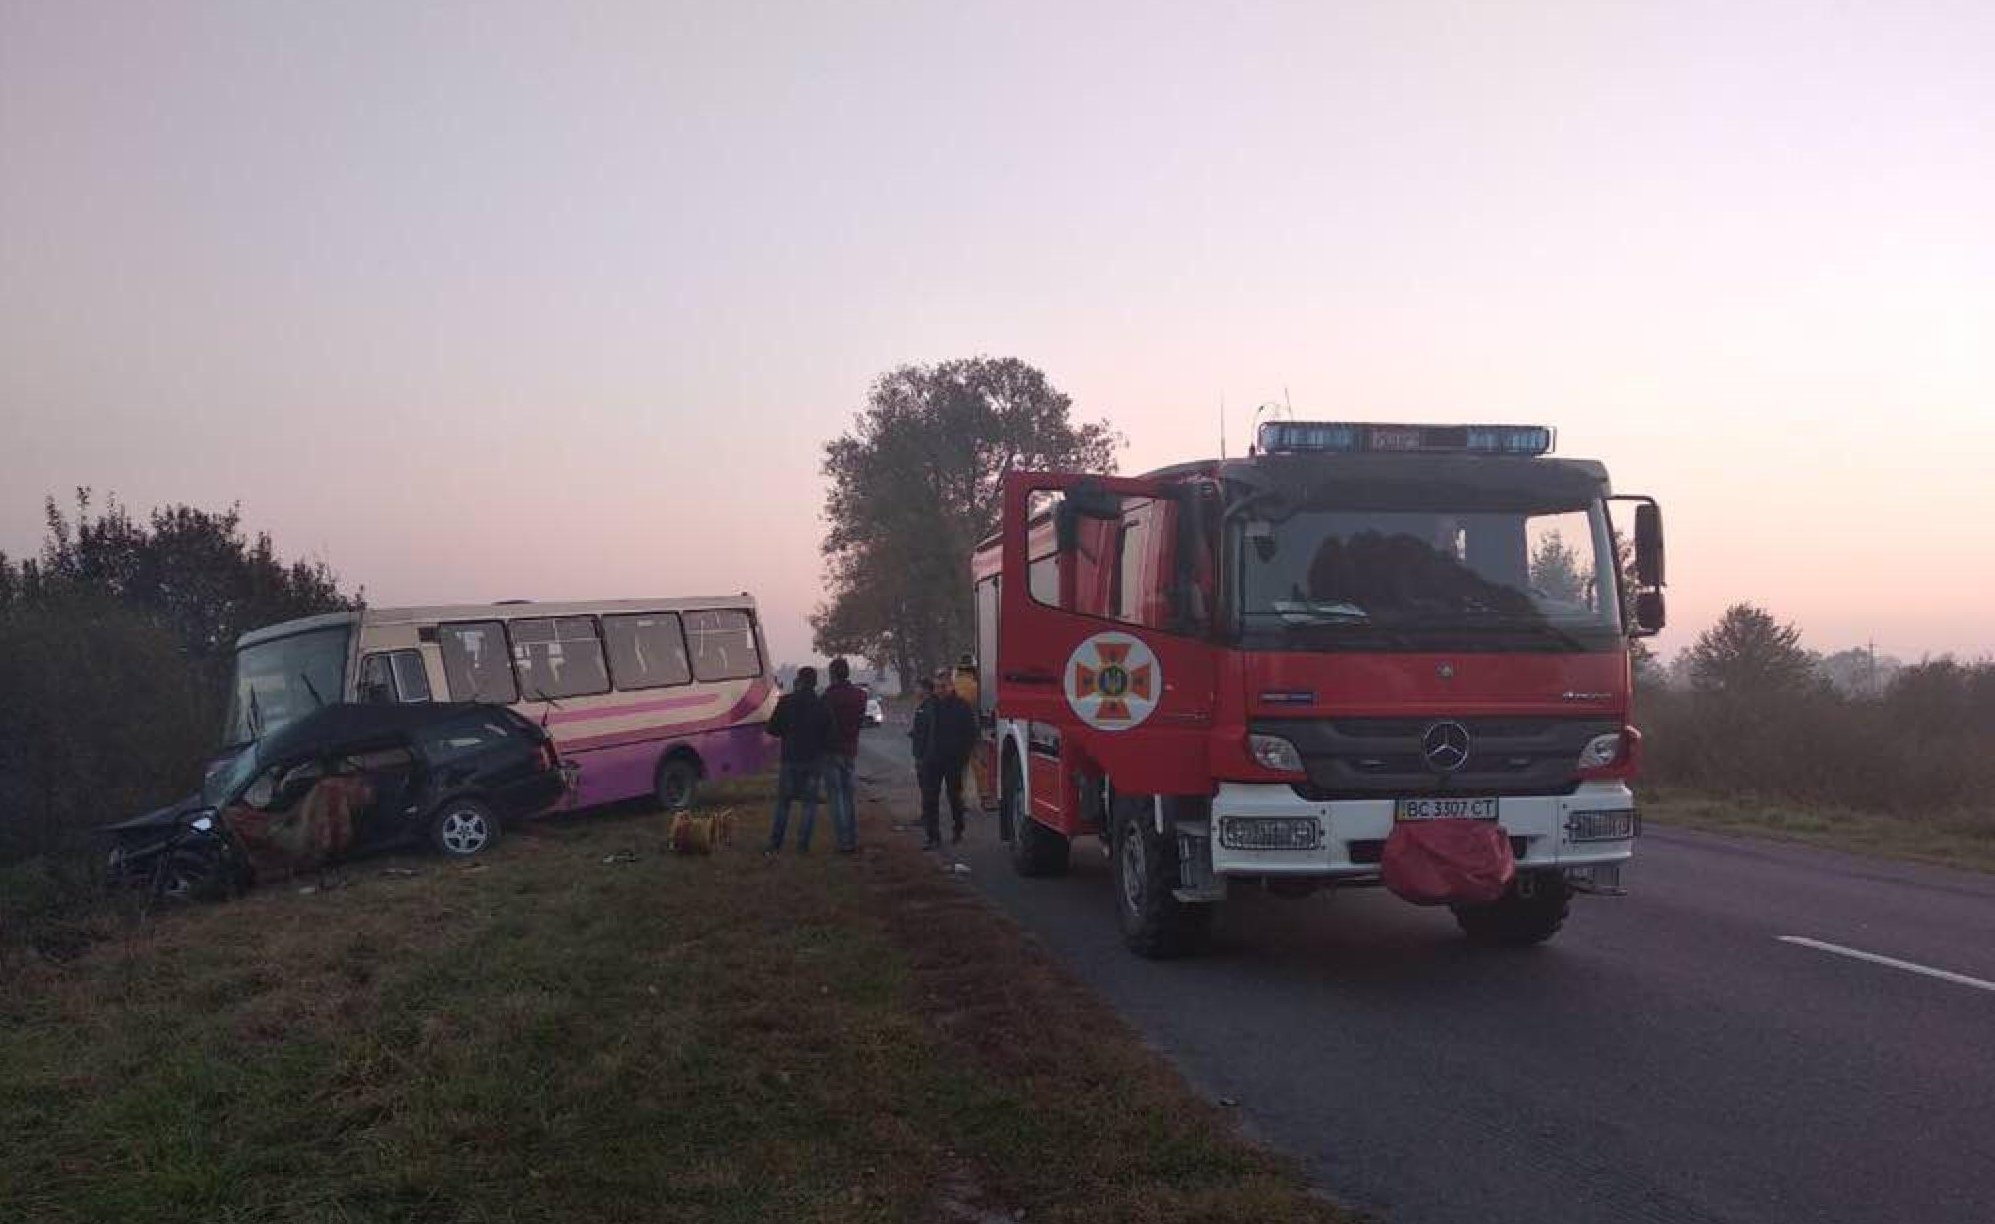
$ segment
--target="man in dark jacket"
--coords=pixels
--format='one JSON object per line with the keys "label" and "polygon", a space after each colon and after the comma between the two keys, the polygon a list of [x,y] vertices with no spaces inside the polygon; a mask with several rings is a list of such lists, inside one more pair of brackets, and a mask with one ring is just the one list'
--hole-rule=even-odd
{"label": "man in dark jacket", "polygon": [[918,702],[912,715],[909,735],[913,759],[918,774],[927,752],[929,731],[931,726],[935,691],[932,681],[918,686],[915,691],[918,695]]}
{"label": "man in dark jacket", "polygon": [[841,657],[832,659],[828,668],[831,681],[823,697],[833,719],[833,730],[824,763],[827,798],[839,853],[850,853],[856,850],[856,805],[854,778],[860,731],[864,721],[867,699],[866,693],[849,681],[850,668],[847,660]]}
{"label": "man in dark jacket", "polygon": [[833,725],[830,710],[816,692],[816,670],[808,666],[798,669],[791,694],[782,696],[766,727],[768,734],[781,738],[781,760],[771,833],[766,853],[772,855],[780,853],[786,836],[791,800],[802,800],[803,814],[797,841],[798,853],[807,853],[814,828],[818,802],[817,788],[824,755],[831,740]]}
{"label": "man in dark jacket", "polygon": [[953,840],[960,843],[964,830],[963,773],[980,736],[976,713],[956,690],[949,670],[938,671],[934,679],[934,695],[928,705],[929,713],[918,773],[921,790],[925,850],[939,846],[939,792],[946,791],[953,821]]}

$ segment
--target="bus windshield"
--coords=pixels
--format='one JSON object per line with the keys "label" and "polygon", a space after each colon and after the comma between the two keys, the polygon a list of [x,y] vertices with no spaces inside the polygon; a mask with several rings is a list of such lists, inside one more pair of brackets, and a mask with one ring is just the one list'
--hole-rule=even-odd
{"label": "bus windshield", "polygon": [[1603,509],[1598,503],[1578,508],[1496,511],[1305,509],[1277,521],[1248,519],[1239,529],[1240,625],[1245,647],[1286,650],[1595,650],[1615,648],[1621,633],[1613,538]]}
{"label": "bus windshield", "polygon": [[320,706],[342,700],[350,627],[342,625],[290,635],[240,649],[236,654],[224,743],[231,746],[249,742]]}

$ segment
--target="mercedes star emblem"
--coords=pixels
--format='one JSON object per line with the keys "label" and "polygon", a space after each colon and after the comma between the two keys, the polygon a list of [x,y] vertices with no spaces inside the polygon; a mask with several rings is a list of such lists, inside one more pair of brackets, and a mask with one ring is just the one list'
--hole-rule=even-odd
{"label": "mercedes star emblem", "polygon": [[1461,768],[1468,761],[1470,736],[1467,729],[1458,722],[1446,721],[1432,724],[1425,731],[1422,744],[1424,758],[1430,767],[1440,773],[1451,773]]}

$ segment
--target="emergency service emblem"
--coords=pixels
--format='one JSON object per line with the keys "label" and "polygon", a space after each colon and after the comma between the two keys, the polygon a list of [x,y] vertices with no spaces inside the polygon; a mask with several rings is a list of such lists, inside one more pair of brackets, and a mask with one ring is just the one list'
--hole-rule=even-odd
{"label": "emergency service emblem", "polygon": [[1130,730],[1146,721],[1160,699],[1163,679],[1161,667],[1149,646],[1130,634],[1105,631],[1083,640],[1070,656],[1065,671],[1065,691],[1070,707],[1085,724],[1104,731]]}

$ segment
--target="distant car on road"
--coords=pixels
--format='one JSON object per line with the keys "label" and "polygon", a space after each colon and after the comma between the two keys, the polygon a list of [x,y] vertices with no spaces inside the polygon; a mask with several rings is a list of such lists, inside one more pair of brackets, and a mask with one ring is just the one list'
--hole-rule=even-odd
{"label": "distant car on road", "polygon": [[881,699],[868,692],[864,714],[862,720],[862,725],[866,727],[877,727],[884,724],[884,708]]}
{"label": "distant car on road", "polygon": [[197,796],[108,828],[113,844],[106,873],[114,884],[142,887],[172,898],[218,898],[244,889],[263,871],[292,864],[314,866],[379,849],[424,843],[450,858],[470,858],[495,843],[505,822],[532,816],[557,804],[568,791],[571,778],[545,730],[504,706],[468,703],[423,703],[410,705],[332,704],[300,717],[245,748]]}

